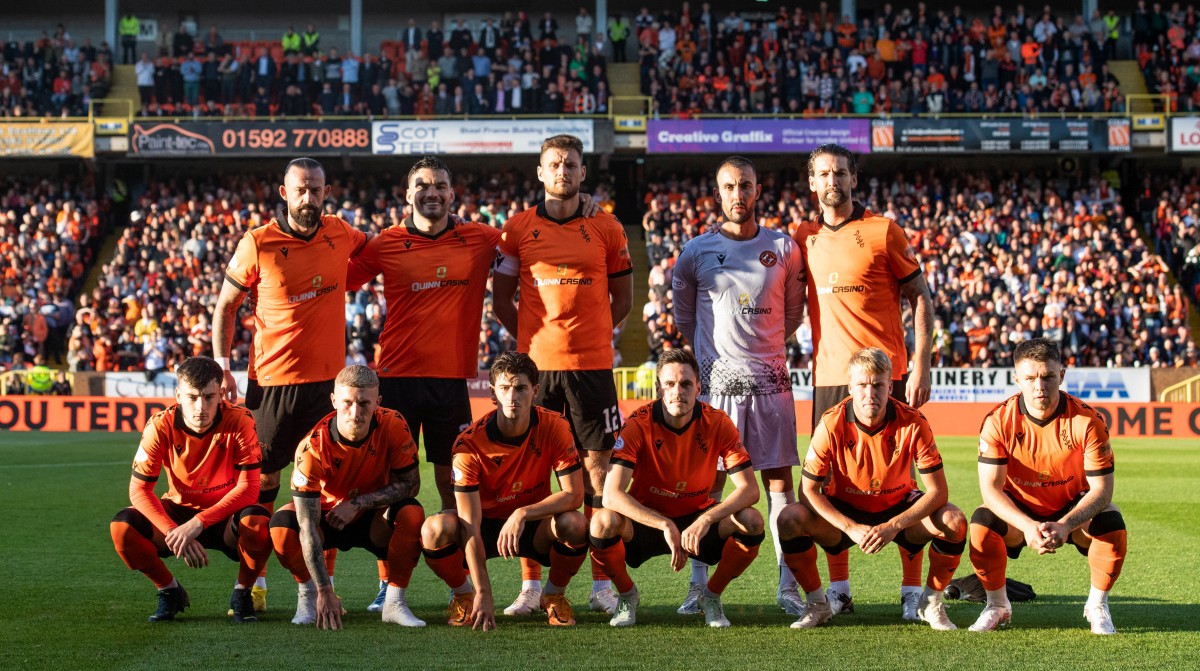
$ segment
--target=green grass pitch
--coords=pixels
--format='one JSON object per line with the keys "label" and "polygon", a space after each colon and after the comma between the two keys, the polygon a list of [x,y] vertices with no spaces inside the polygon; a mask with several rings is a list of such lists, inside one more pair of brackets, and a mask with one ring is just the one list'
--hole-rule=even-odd
{"label": "green grass pitch", "polygon": [[[1195,565],[1200,536],[1194,515],[1200,500],[1200,451],[1194,440],[1117,440],[1116,500],[1130,527],[1129,559],[1111,600],[1118,637],[1090,636],[1081,615],[1088,582],[1086,560],[1071,548],[1047,558],[1024,557],[1010,564],[1010,575],[1034,584],[1039,599],[1016,606],[1012,629],[991,634],[943,633],[901,622],[898,600],[899,563],[892,549],[877,557],[851,556],[856,612],[815,631],[788,630],[791,620],[772,604],[776,576],[769,539],[756,563],[725,592],[727,615],[735,626],[723,631],[705,629],[702,618],[682,618],[673,613],[687,586],[687,574],[671,574],[663,557],[632,573],[643,594],[637,627],[614,631],[605,616],[587,611],[587,564],[569,589],[580,624],[571,630],[550,629],[541,617],[499,619],[499,630],[488,634],[447,628],[442,614],[448,591],[422,562],[414,576],[409,599],[416,613],[431,624],[423,630],[401,629],[364,610],[376,592],[375,558],[363,550],[342,553],[337,564],[337,589],[350,612],[344,632],[325,632],[289,624],[295,605],[295,584],[272,558],[268,610],[260,624],[237,627],[224,616],[236,567],[217,552],[206,570],[190,570],[174,559],[167,563],[190,591],[192,606],[173,624],[149,625],[144,620],[157,604],[153,588],[142,575],[126,570],[112,548],[107,526],[114,512],[128,504],[127,487],[136,434],[0,434],[0,575],[7,584],[0,592],[0,669],[376,669],[527,669],[550,668],[625,669],[786,669],[807,668],[900,669],[1197,669],[1200,614]],[[975,478],[975,439],[947,438],[941,441],[953,502],[969,513],[980,501]],[[506,606],[520,586],[517,562],[491,561],[497,607]],[[948,605],[950,618],[964,629],[976,618],[981,606],[959,602]],[[430,468],[424,467],[422,499],[430,512],[437,506]],[[959,575],[969,570],[965,556]]]}

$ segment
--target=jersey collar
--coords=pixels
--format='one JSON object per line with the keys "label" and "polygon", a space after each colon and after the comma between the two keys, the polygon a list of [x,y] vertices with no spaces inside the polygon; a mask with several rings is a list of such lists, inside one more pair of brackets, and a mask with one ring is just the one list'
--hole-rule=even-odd
{"label": "jersey collar", "polygon": [[304,236],[290,226],[286,216],[282,219],[274,219],[282,232],[291,237],[307,242],[312,240],[315,236],[323,227],[323,214],[317,226],[310,235]]}
{"label": "jersey collar", "polygon": [[537,216],[548,221],[561,225],[566,224],[578,218],[583,218],[583,209],[581,201],[575,213],[566,219],[557,219],[550,216],[544,202],[537,205],[536,212]]}
{"label": "jersey collar", "polygon": [[539,414],[536,407],[531,410],[531,414],[528,428],[523,434],[515,438],[508,437],[501,433],[498,424],[497,416],[498,410],[493,411],[486,424],[486,431],[488,439],[495,444],[506,445],[512,447],[518,447],[525,443],[528,436],[539,422]]}
{"label": "jersey collar", "polygon": [[1030,415],[1024,400],[1023,395],[1018,396],[1018,411],[1030,422],[1040,427],[1045,427],[1065,413],[1067,404],[1066,393],[1060,391],[1060,399],[1057,408],[1048,417],[1043,420],[1039,420]]}
{"label": "jersey collar", "polygon": [[861,203],[855,202],[853,212],[848,220],[836,226],[831,226],[825,222],[823,215],[819,216],[822,227],[832,231],[837,231],[850,224],[865,218],[867,214],[867,210]]}
{"label": "jersey collar", "polygon": [[846,402],[845,418],[847,422],[855,424],[859,430],[868,435],[874,436],[879,434],[882,430],[896,419],[897,413],[895,404],[889,397],[885,410],[885,420],[873,431],[867,430],[862,424],[858,423],[854,414],[852,401],[848,400]]}
{"label": "jersey collar", "polygon": [[175,428],[181,430],[191,436],[198,438],[204,438],[212,434],[221,422],[222,418],[222,411],[219,405],[212,423],[207,431],[203,432],[197,432],[188,427],[182,415],[182,408],[176,411],[174,421]]}
{"label": "jersey collar", "polygon": [[361,439],[357,441],[351,441],[340,436],[337,427],[336,415],[329,420],[328,427],[328,431],[333,441],[351,448],[358,448],[365,444],[372,436],[378,425],[378,415],[373,415],[371,421],[367,434]]}
{"label": "jersey collar", "polygon": [[685,426],[679,429],[675,429],[665,422],[665,410],[661,399],[654,401],[652,408],[652,415],[653,421],[659,424],[669,431],[678,435],[682,435],[691,428],[692,424],[700,418],[702,414],[701,402],[697,400],[694,406],[692,415]]}
{"label": "jersey collar", "polygon": [[447,222],[447,226],[440,232],[436,234],[428,234],[422,231],[415,226],[412,215],[411,214],[404,219],[403,225],[409,234],[427,239],[433,240],[437,239],[450,232],[455,228],[455,221],[453,217],[448,217]]}

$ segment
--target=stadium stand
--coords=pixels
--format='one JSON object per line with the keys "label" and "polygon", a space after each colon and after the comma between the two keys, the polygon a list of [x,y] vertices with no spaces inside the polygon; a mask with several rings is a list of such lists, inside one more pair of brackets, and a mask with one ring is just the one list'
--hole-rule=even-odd
{"label": "stadium stand", "polygon": [[43,31],[40,38],[25,42],[7,41],[0,52],[0,117],[87,116],[90,100],[104,98],[112,84],[112,52],[106,42],[97,47],[87,37],[78,45],[62,24],[58,24],[52,36]]}
{"label": "stadium stand", "polygon": [[[1010,342],[1041,335],[1060,341],[1075,366],[1194,366],[1198,357],[1188,324],[1189,297],[1171,279],[1167,263],[1142,237],[1137,221],[1107,182],[1096,176],[1073,183],[1043,174],[1021,174],[998,171],[961,174],[928,170],[896,174],[889,183],[864,175],[859,196],[869,208],[896,220],[907,230],[933,291],[936,311],[934,366],[1007,366]],[[674,176],[650,184],[645,196],[647,210],[643,220],[653,288],[643,314],[649,324],[651,349],[661,351],[663,341],[680,344],[670,322],[670,267],[687,240],[717,224],[722,217],[708,177]],[[786,231],[792,222],[818,217],[805,181],[785,182],[767,179],[759,203],[760,224]],[[811,333],[805,324],[790,347],[791,365],[805,367],[811,356]],[[1183,218],[1195,222],[1191,209]]]}

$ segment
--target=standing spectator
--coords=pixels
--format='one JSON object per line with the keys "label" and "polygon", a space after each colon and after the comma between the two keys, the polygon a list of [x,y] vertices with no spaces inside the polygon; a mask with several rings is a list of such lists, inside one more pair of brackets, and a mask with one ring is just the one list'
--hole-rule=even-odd
{"label": "standing spectator", "polygon": [[176,58],[180,58],[193,52],[194,48],[194,38],[187,30],[185,24],[181,22],[177,31],[172,37],[172,55]]}
{"label": "standing spectator", "polygon": [[140,31],[140,23],[136,16],[132,13],[128,13],[120,19],[118,27],[120,44],[122,49],[122,64],[128,65],[135,62],[137,41]]}
{"label": "standing spectator", "polygon": [[140,58],[135,67],[136,80],[142,107],[148,107],[153,101],[155,89],[155,65],[150,59],[146,52],[142,52]]}
{"label": "standing spectator", "polygon": [[609,20],[608,29],[608,34],[612,47],[613,63],[622,63],[627,62],[628,58],[626,48],[626,44],[630,31],[629,21],[618,12],[613,18]]}
{"label": "standing spectator", "polygon": [[200,62],[196,59],[194,54],[188,53],[180,66],[180,72],[183,83],[183,99],[186,104],[190,106],[195,106],[198,104],[201,76],[203,71],[203,67]]}
{"label": "standing spectator", "polygon": [[302,55],[309,57],[313,57],[320,51],[320,33],[316,31],[314,25],[310,23],[307,27],[305,32],[301,37],[301,44],[300,48]]}
{"label": "standing spectator", "polygon": [[582,38],[586,44],[590,46],[592,39],[592,35],[594,28],[594,20],[588,11],[586,7],[580,6],[578,14],[575,19],[576,33],[577,39]]}

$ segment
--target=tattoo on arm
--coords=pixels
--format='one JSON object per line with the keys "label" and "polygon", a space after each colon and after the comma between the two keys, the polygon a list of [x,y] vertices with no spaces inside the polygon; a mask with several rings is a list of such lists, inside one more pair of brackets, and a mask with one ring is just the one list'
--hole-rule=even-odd
{"label": "tattoo on arm", "polygon": [[315,583],[318,587],[330,586],[331,582],[326,566],[324,557],[323,546],[319,532],[319,526],[322,514],[319,498],[305,498],[295,497],[294,501],[300,529],[300,539],[306,565]]}
{"label": "tattoo on arm", "polygon": [[354,505],[361,508],[373,508],[394,503],[401,500],[415,496],[419,488],[419,470],[414,468],[405,472],[391,470],[389,484],[378,490],[360,495],[350,500]]}
{"label": "tattoo on arm", "polygon": [[1064,518],[1063,523],[1071,532],[1082,526],[1094,517],[1108,506],[1108,502],[1101,496],[1086,497]]}

